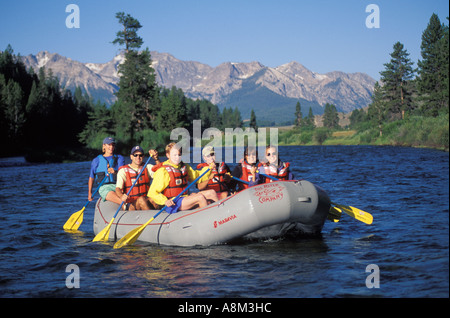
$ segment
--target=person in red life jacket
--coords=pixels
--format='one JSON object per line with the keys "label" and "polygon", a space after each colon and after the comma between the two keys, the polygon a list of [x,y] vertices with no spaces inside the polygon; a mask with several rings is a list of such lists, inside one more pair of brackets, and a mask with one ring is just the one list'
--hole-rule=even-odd
{"label": "person in red life jacket", "polygon": [[218,163],[215,162],[215,154],[214,147],[206,146],[202,152],[203,158],[205,162],[198,165],[197,168],[199,170],[205,167],[212,167],[210,177],[206,180],[196,185],[199,190],[213,189],[217,193],[219,200],[227,197],[230,191],[227,184],[231,181],[230,172],[231,172],[228,166],[224,162]]}
{"label": "person in red life jacket", "polygon": [[[266,162],[261,164],[260,169],[259,167],[259,172],[266,175],[274,177],[280,180],[293,180],[294,177],[290,170],[290,163],[281,161],[278,155],[277,148],[270,145],[266,147]],[[263,176],[260,176],[262,183],[267,183],[274,182],[274,180]]]}
{"label": "person in red life jacket", "polygon": [[231,188],[234,190],[237,184],[238,190],[239,191],[255,185],[261,183],[261,180],[257,170],[259,162],[258,159],[258,153],[256,147],[246,147],[244,154],[244,159],[233,169],[232,176],[248,182],[250,183],[247,184],[237,181],[234,178],[231,184]]}
{"label": "person in red life jacket", "polygon": [[[156,203],[160,205],[167,205],[166,212],[173,213],[198,207],[205,207],[209,201],[218,201],[217,193],[213,190],[206,190],[182,196],[175,202],[172,199],[182,192],[188,185],[205,171],[206,167],[199,171],[192,169],[189,165],[182,162],[181,159],[182,154],[179,146],[175,143],[171,143],[166,146],[166,155],[168,160],[163,163],[161,168],[156,171],[154,175],[154,179],[149,189],[148,196]],[[201,182],[209,178],[210,172],[207,172],[204,176],[197,181],[197,183]]]}
{"label": "person in red life jacket", "polygon": [[[130,155],[131,163],[120,167],[117,178],[116,189],[116,193],[125,204],[126,210],[142,210],[159,209],[159,206],[146,196],[150,186],[150,181],[154,174],[152,170],[153,165],[149,164],[144,168],[144,151],[139,145],[132,148]],[[149,155],[154,159],[157,164],[159,163],[158,154],[156,150],[149,150]],[[129,195],[126,195],[142,169],[144,169],[141,174],[137,182],[136,182]]]}
{"label": "person in red life jacket", "polygon": [[124,160],[123,156],[114,153],[116,145],[115,139],[111,137],[107,137],[103,140],[102,151],[103,149],[103,154],[96,157],[92,160],[91,165],[90,173],[88,181],[88,200],[92,202],[92,189],[95,184],[99,184],[107,175],[108,177],[99,189],[99,193],[104,202],[107,200],[119,204],[121,203],[120,198],[116,195],[115,188],[117,173],[120,166],[124,165]]}

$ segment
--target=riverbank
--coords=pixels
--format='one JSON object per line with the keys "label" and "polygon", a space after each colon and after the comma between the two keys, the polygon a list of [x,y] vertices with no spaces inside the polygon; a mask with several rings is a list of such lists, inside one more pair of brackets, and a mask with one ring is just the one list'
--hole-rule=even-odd
{"label": "riverbank", "polygon": [[[333,130],[322,127],[307,130],[296,128],[292,126],[278,127],[271,127],[278,129],[278,146],[309,146],[322,145],[326,146],[349,145],[400,146],[406,147],[425,148],[436,149],[449,152],[449,115],[447,114],[436,118],[428,117],[413,116],[400,121],[391,122],[383,125],[381,137],[379,127],[361,126],[356,129],[347,129]],[[29,163],[61,163],[91,161],[100,151],[82,147],[76,148],[59,147],[51,149],[40,148],[36,149],[27,149],[22,153],[4,153],[1,157],[23,156]],[[120,145],[118,152],[127,155],[127,149],[126,145]],[[158,150],[162,153],[164,149],[163,143],[171,140],[166,141],[160,140]],[[217,146],[224,145],[226,138],[219,138]],[[266,138],[266,143],[274,143],[270,138]],[[202,141],[203,146],[211,142],[208,140]],[[236,143],[236,137],[234,137],[232,144]],[[145,141],[141,145],[146,148]]]}
{"label": "riverbank", "polygon": [[396,121],[384,124],[381,130],[377,127],[364,126],[362,125],[356,129],[333,130],[322,127],[309,130],[304,130],[296,128],[286,129],[279,129],[279,145],[293,146],[294,145],[352,145],[401,146],[421,148],[428,148],[449,151],[449,114],[435,118],[431,117],[412,116],[403,120]]}

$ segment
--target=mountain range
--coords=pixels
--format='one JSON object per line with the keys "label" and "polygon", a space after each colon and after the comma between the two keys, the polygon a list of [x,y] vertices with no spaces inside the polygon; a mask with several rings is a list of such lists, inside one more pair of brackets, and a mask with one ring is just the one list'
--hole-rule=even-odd
{"label": "mountain range", "polygon": [[[365,107],[370,103],[375,80],[365,73],[347,73],[336,71],[320,74],[311,71],[299,63],[294,61],[274,68],[265,66],[258,62],[242,63],[227,62],[214,67],[199,62],[179,60],[170,54],[151,51],[152,66],[155,70],[158,84],[168,88],[175,86],[182,89],[187,97],[195,99],[207,99],[221,108],[228,107],[238,107],[244,119],[249,118],[251,109],[254,109],[258,120],[280,123],[293,120],[297,101],[301,102],[302,115],[306,116],[310,106],[315,114],[322,114],[326,103],[334,104],[339,112],[348,113],[355,109]],[[54,76],[58,77],[61,85],[68,89],[74,90],[78,86],[92,97],[108,104],[114,103],[119,80],[118,67],[124,60],[124,54],[119,54],[107,63],[82,63],[55,53],[43,51],[35,55],[21,56],[27,68],[32,67],[37,73],[41,66],[47,70],[51,69]]]}

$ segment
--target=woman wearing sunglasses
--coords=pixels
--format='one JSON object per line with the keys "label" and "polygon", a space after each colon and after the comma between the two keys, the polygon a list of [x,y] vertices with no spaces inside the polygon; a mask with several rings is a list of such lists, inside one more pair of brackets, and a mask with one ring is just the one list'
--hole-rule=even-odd
{"label": "woman wearing sunglasses", "polygon": [[[127,204],[124,204],[126,210],[142,210],[159,209],[159,206],[147,197],[147,193],[150,187],[150,182],[153,177],[152,164],[147,164],[144,170],[128,196],[127,194],[131,186],[132,186],[138,175],[144,167],[144,151],[140,146],[136,146],[131,149],[130,155],[131,163],[120,167],[117,178],[116,189],[116,194]],[[158,152],[153,149],[149,149],[149,155],[155,160],[156,164],[159,164]]]}
{"label": "woman wearing sunglasses", "polygon": [[[260,169],[260,173],[274,177],[280,180],[293,180],[294,178],[293,174],[290,171],[290,163],[281,161],[278,154],[277,148],[270,145],[266,147],[266,162],[262,163]],[[272,179],[261,176],[263,183],[267,183],[274,182]]]}
{"label": "woman wearing sunglasses", "polygon": [[[238,178],[232,180],[231,185],[231,189],[235,189],[237,184],[237,191],[240,191],[249,187],[262,183],[258,171],[259,162],[258,157],[258,152],[256,147],[246,147],[244,153],[244,157],[234,169],[232,173],[233,177]],[[246,183],[235,181],[240,179]]]}

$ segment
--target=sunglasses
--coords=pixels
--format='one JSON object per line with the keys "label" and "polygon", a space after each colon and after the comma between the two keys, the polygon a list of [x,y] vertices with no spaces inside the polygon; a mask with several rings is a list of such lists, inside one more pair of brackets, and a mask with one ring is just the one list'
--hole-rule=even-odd
{"label": "sunglasses", "polygon": [[272,156],[270,155],[276,156],[277,154],[277,152],[273,152],[271,153],[267,153],[266,157],[267,156]]}
{"label": "sunglasses", "polygon": [[211,154],[204,156],[207,158],[214,156],[215,156],[215,153],[211,153]]}
{"label": "sunglasses", "polygon": [[134,157],[141,157],[141,158],[145,156],[142,154],[133,154]]}

